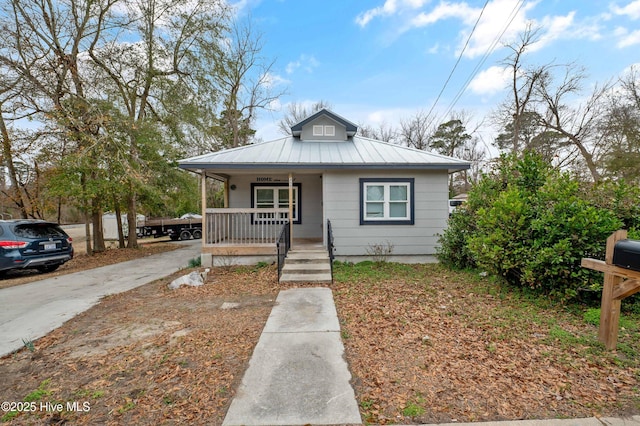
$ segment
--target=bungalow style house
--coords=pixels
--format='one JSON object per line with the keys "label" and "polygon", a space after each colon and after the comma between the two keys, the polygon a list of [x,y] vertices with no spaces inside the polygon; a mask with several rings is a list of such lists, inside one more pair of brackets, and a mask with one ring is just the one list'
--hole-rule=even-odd
{"label": "bungalow style house", "polygon": [[[181,160],[178,167],[201,175],[203,179],[216,179],[224,183],[224,208],[209,208],[203,204],[203,265],[234,259],[232,263],[253,263],[259,260],[275,259],[277,242],[285,227],[290,229],[292,245],[313,242],[326,248],[332,243],[335,259],[357,261],[369,258],[378,251],[386,251],[388,260],[407,262],[425,262],[434,260],[438,237],[447,225],[448,214],[448,174],[471,167],[466,161],[358,136],[356,125],[329,110],[323,109],[291,127],[291,137],[224,150]],[[206,185],[202,184],[202,199],[207,200]]]}

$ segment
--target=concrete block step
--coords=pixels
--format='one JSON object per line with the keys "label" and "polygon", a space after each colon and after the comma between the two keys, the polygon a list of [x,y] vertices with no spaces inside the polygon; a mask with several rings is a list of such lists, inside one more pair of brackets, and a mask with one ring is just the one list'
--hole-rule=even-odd
{"label": "concrete block step", "polygon": [[285,262],[283,269],[282,268],[283,273],[305,274],[324,273],[331,273],[331,266],[328,262],[320,263],[312,263],[308,264],[302,263],[291,263]]}
{"label": "concrete block step", "polygon": [[288,260],[290,259],[303,260],[328,259],[329,257],[327,252],[299,252],[289,251],[286,258]]}
{"label": "concrete block step", "polygon": [[287,274],[283,273],[279,281],[282,282],[305,282],[328,283],[332,283],[331,273],[311,274]]}
{"label": "concrete block step", "polygon": [[329,258],[318,258],[314,259],[302,258],[288,258],[288,256],[285,260],[285,263],[292,264],[322,264],[326,263],[329,264]]}

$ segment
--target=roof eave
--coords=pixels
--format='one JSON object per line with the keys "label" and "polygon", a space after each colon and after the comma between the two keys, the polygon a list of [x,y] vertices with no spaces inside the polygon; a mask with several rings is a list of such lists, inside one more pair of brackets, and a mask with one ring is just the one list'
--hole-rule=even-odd
{"label": "roof eave", "polygon": [[224,170],[244,170],[248,169],[259,170],[282,169],[293,169],[297,170],[306,169],[322,169],[333,170],[337,169],[364,170],[382,169],[405,170],[447,170],[449,173],[470,169],[470,164],[450,164],[444,163],[422,164],[392,163],[342,164],[306,163],[270,163],[266,164],[246,163],[221,164],[209,163],[183,163],[178,166],[188,171],[200,173],[201,170],[211,170],[215,169]]}

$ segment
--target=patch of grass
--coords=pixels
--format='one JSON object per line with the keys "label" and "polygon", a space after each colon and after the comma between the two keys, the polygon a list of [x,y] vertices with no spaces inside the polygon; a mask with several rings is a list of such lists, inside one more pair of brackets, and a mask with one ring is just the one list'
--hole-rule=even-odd
{"label": "patch of grass", "polygon": [[119,407],[117,411],[119,414],[123,414],[129,411],[134,408],[135,408],[136,405],[134,401],[129,399],[128,399],[123,406]]}
{"label": "patch of grass", "polygon": [[50,382],[51,384],[51,379],[47,379],[40,383],[39,387],[27,395],[24,399],[25,402],[39,401],[43,399],[43,398],[52,394],[52,392],[49,388]]}
{"label": "patch of grass", "polygon": [[360,407],[364,410],[369,410],[373,407],[374,403],[373,401],[369,400],[364,400],[360,402]]}
{"label": "patch of grass", "polygon": [[16,411],[8,411],[10,412],[6,412],[0,419],[1,422],[8,422],[12,420],[20,414],[20,412]]}
{"label": "patch of grass", "polygon": [[189,268],[196,268],[201,266],[201,257],[198,256],[189,260],[188,265]]}
{"label": "patch of grass", "polygon": [[417,417],[423,415],[425,412],[425,408],[418,404],[414,402],[410,402],[403,408],[402,413],[402,415],[406,417]]}
{"label": "patch of grass", "polygon": [[[595,326],[599,326],[600,321],[601,309],[599,308],[588,308],[583,314],[583,320],[587,323]],[[620,328],[625,329],[631,331],[637,331],[639,327],[638,320],[631,315],[624,315],[620,314],[619,323]]]}
{"label": "patch of grass", "polygon": [[583,317],[584,321],[589,324],[596,326],[599,326],[601,309],[599,308],[589,308],[584,312]]}
{"label": "patch of grass", "polygon": [[94,391],[87,389],[80,389],[76,391],[72,394],[77,398],[89,398],[98,399],[104,396],[105,392],[106,391],[100,390],[92,390]]}
{"label": "patch of grass", "polygon": [[259,261],[255,266],[255,268],[256,270],[264,268],[269,266],[269,263],[264,261]]}
{"label": "patch of grass", "polygon": [[578,339],[574,335],[558,326],[553,326],[549,331],[549,338],[560,343],[564,346],[570,346],[577,343]]}

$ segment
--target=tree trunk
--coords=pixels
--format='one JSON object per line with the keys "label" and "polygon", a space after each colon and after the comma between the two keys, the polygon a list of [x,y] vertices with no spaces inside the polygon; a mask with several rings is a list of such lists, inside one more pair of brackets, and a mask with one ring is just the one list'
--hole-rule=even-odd
{"label": "tree trunk", "polygon": [[90,220],[90,216],[88,212],[86,212],[85,215],[85,233],[86,247],[86,251],[87,255],[91,256],[93,255],[92,244],[91,229]]}
{"label": "tree trunk", "polygon": [[127,248],[137,248],[138,246],[136,228],[136,219],[137,215],[136,206],[136,196],[135,191],[132,187],[130,190],[131,192],[128,198],[127,215],[127,219],[128,227],[129,231],[127,241]]}
{"label": "tree trunk", "polygon": [[106,249],[104,238],[104,234],[102,228],[102,209],[97,206],[97,202],[93,200],[92,214],[93,232],[94,252],[104,252]]}
{"label": "tree trunk", "polygon": [[10,136],[3,116],[0,115],[0,133],[2,137],[2,149],[3,159],[8,171],[11,184],[11,194],[10,196],[20,211],[21,217],[26,219],[28,215],[20,185],[17,176],[17,172],[13,160]]}
{"label": "tree trunk", "polygon": [[596,165],[593,159],[593,155],[589,152],[579,139],[572,135],[570,135],[569,138],[578,149],[580,152],[590,172],[595,183],[600,182],[602,178],[600,174],[597,169]]}
{"label": "tree trunk", "polygon": [[126,247],[125,244],[124,234],[121,217],[121,210],[120,205],[115,195],[113,198],[116,221],[118,236],[118,247],[121,249]]}

